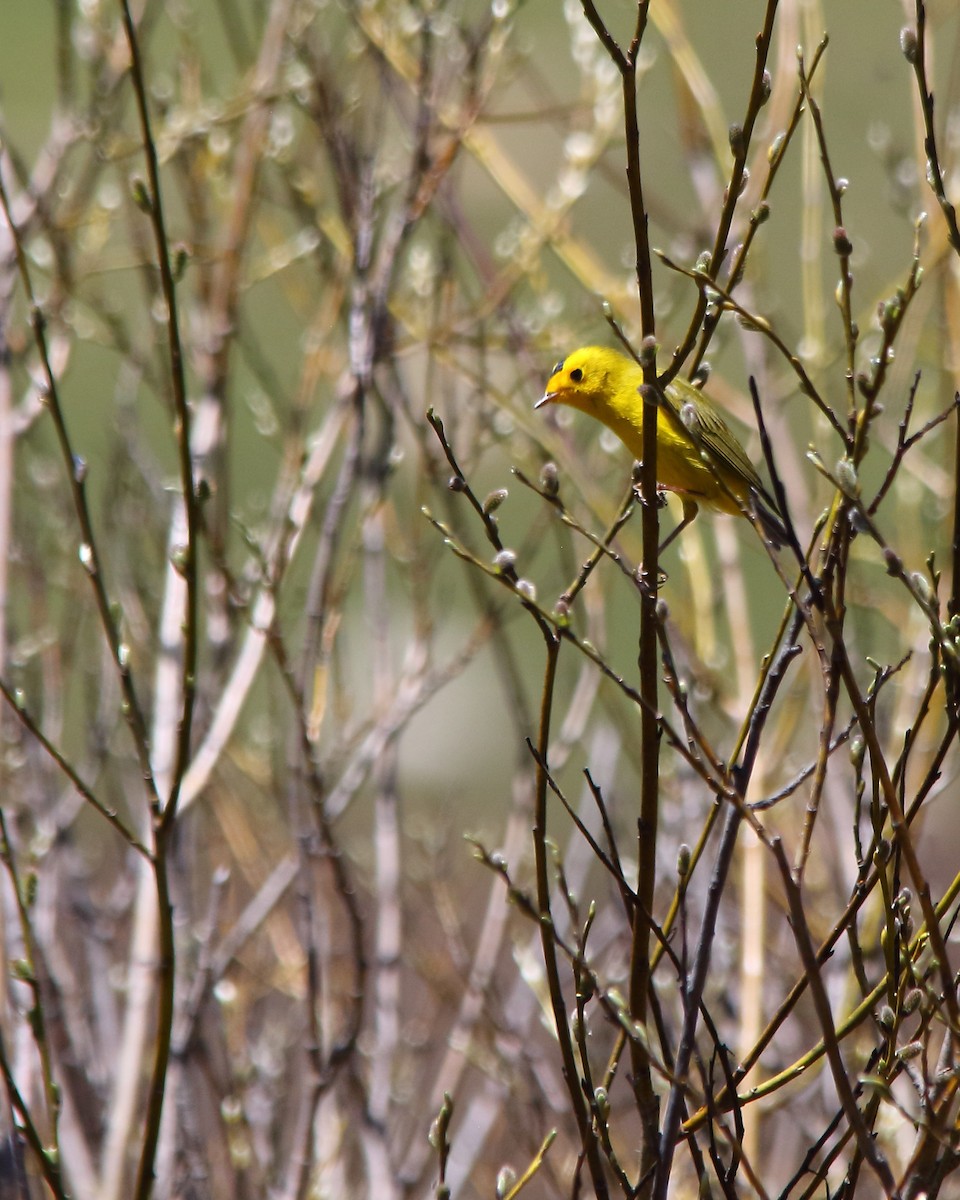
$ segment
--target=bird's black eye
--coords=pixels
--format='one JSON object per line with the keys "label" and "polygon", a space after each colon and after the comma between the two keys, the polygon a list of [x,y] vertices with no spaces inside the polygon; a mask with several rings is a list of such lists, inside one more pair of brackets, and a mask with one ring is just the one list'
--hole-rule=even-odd
{"label": "bird's black eye", "polygon": [[583,375],[582,369],[578,368],[574,368],[570,373],[570,377],[573,382],[578,383],[582,381]]}
{"label": "bird's black eye", "polygon": [[553,369],[552,374],[555,375],[560,372],[563,368],[564,363],[563,360],[559,360]]}

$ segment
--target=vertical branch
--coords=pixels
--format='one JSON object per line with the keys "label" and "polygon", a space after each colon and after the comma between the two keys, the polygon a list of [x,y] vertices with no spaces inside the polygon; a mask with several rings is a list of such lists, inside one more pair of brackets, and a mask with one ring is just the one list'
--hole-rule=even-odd
{"label": "vertical branch", "polygon": [[[62,1105],[60,1093],[55,1081],[50,1038],[47,1031],[42,984],[46,971],[43,965],[29,911],[30,902],[16,864],[4,814],[0,807],[0,860],[9,877],[18,918],[22,943],[22,956],[17,973],[29,996],[27,1012],[39,1061],[46,1114],[44,1141],[48,1144],[39,1150],[39,1168],[56,1195],[62,1195],[60,1134],[59,1127]],[[28,1113],[21,1116],[25,1126],[33,1123]]]}
{"label": "vertical branch", "polygon": [[960,614],[960,409],[958,409],[954,424],[953,461],[952,465],[953,501],[951,544],[951,578],[950,593],[947,603],[947,613],[952,618]]}
{"label": "vertical branch", "polygon": [[[171,568],[183,579],[183,592],[171,581],[166,599],[177,606],[180,629],[180,677],[174,694],[180,705],[175,754],[164,795],[158,793],[153,812],[158,951],[156,1029],[153,1060],[147,1096],[143,1138],[134,1191],[135,1200],[146,1200],[152,1190],[169,1060],[174,1010],[175,956],[168,853],[181,783],[189,761],[195,695],[198,649],[197,586],[198,503],[194,485],[190,438],[190,419],[174,277],[169,249],[160,182],[158,157],[150,121],[140,47],[128,0],[120,0],[123,23],[130,54],[131,80],[135,94],[147,171],[147,185],[143,202],[152,224],[165,311],[175,435],[180,476],[184,542],[171,548]],[[172,528],[179,524],[175,514]]]}
{"label": "vertical branch", "polygon": [[562,1070],[579,1132],[582,1153],[587,1159],[596,1196],[601,1200],[606,1200],[608,1193],[598,1142],[583,1095],[560,978],[551,908],[549,863],[550,853],[547,836],[548,756],[551,716],[561,639],[550,627],[538,618],[538,624],[544,639],[547,654],[542,692],[536,759],[534,843],[537,899],[541,942],[555,1028],[561,1050]]}
{"label": "vertical branch", "polygon": [[[11,373],[11,355],[7,337],[12,299],[16,278],[15,270],[7,268],[0,276],[0,679],[6,677],[8,632],[7,628],[9,569],[9,559],[11,546],[14,479],[13,383]],[[0,232],[0,256],[7,258],[8,252],[7,237]]]}
{"label": "vertical branch", "polygon": [[[905,28],[901,33],[901,47],[907,60],[913,67],[924,126],[924,145],[928,182],[939,205],[945,224],[948,242],[956,254],[960,256],[960,228],[956,208],[946,193],[934,121],[934,96],[928,85],[927,73],[926,8],[924,0],[915,0],[916,29]],[[953,524],[951,545],[952,561],[952,577],[947,609],[951,617],[960,613],[960,419],[958,419],[954,443],[953,480]]]}
{"label": "vertical branch", "polygon": [[[656,854],[659,798],[658,653],[658,620],[657,616],[659,525],[657,498],[657,397],[656,334],[648,215],[644,199],[640,153],[636,85],[637,60],[647,22],[649,0],[638,0],[635,33],[626,52],[614,40],[591,0],[582,0],[583,11],[621,75],[627,160],[626,169],[636,253],[636,270],[643,340],[640,359],[646,381],[642,390],[643,418],[643,458],[640,481],[642,504],[642,542],[641,603],[638,665],[641,695],[641,786],[638,831],[638,857],[637,914],[633,924],[629,1000],[631,1017],[642,1027],[646,1025],[651,977],[651,926],[656,885]],[[631,1039],[631,1066],[643,1131],[640,1168],[641,1190],[652,1186],[659,1145],[659,1107],[645,1050],[638,1039]]]}
{"label": "vertical branch", "polygon": [[[730,128],[730,141],[734,162],[725,192],[707,273],[713,282],[718,280],[721,268],[728,255],[728,244],[737,205],[747,177],[747,160],[757,119],[770,94],[770,81],[766,66],[771,47],[779,0],[767,0],[763,26],[756,39],[756,56],[751,88],[743,123]],[[716,327],[716,319],[707,319],[707,294],[701,290],[684,340],[674,355],[668,374],[670,378],[679,370],[699,334],[700,341],[693,365],[698,365],[706,351],[709,340]],[[736,282],[743,259],[735,258],[736,272],[731,278],[731,286]]]}
{"label": "vertical branch", "polygon": [[824,667],[824,684],[823,713],[820,725],[818,754],[813,782],[807,802],[801,842],[795,861],[794,870],[798,880],[802,879],[809,854],[815,824],[825,784],[829,753],[837,716],[837,704],[840,682],[840,672],[835,650],[829,665]]}
{"label": "vertical branch", "polygon": [[[403,866],[396,747],[391,744],[382,755],[376,771],[374,846],[376,865],[376,906],[372,987],[374,1038],[370,1078],[366,1102],[371,1128],[364,1138],[372,1193],[387,1199],[397,1193],[391,1176],[388,1131],[390,1099],[400,1040],[400,977],[404,934],[400,890]],[[380,487],[370,488],[369,511],[364,521],[367,627],[374,653],[373,675],[374,711],[381,714],[388,708],[393,683],[390,649],[389,596],[384,555],[387,534],[384,528],[384,497]]]}
{"label": "vertical branch", "polygon": [[[45,1182],[56,1200],[66,1200],[67,1194],[62,1183],[59,1164],[55,1156],[48,1153],[41,1132],[34,1124],[29,1106],[17,1087],[12,1065],[5,1046],[2,1031],[0,1031],[0,1070],[7,1095],[10,1113],[16,1114],[17,1120],[14,1137],[21,1137],[32,1152]],[[22,1180],[20,1195],[28,1198],[26,1175],[19,1161],[10,1175]],[[11,1156],[19,1157],[19,1148],[14,1144],[11,1149]]]}
{"label": "vertical branch", "polygon": [[[744,1050],[751,1046],[761,1030],[764,993],[766,917],[767,900],[766,873],[767,852],[760,838],[748,830],[741,845],[738,882],[741,938],[739,952],[740,1008],[736,1044]],[[740,542],[732,523],[717,522],[716,543],[722,566],[726,616],[735,665],[737,711],[749,713],[757,691],[755,672],[756,655],[752,621],[738,619],[739,615],[751,612],[744,565],[739,552]],[[740,1148],[747,1159],[758,1158],[763,1115],[757,1106],[744,1112],[744,1134]],[[765,767],[761,759],[757,772],[757,788],[764,787]]]}
{"label": "vertical branch", "polygon": [[960,225],[955,207],[946,194],[942,165],[938,148],[934,122],[934,96],[928,85],[926,65],[926,6],[924,0],[915,0],[916,30],[904,29],[901,34],[901,47],[909,63],[913,66],[924,124],[924,148],[927,159],[928,181],[940,207],[945,221],[948,240],[955,252],[960,256]]}
{"label": "vertical branch", "polygon": [[138,39],[129,6],[129,0],[121,0],[123,21],[131,57],[131,75],[138,110],[149,185],[146,201],[154,233],[167,328],[175,434],[186,524],[186,544],[175,550],[174,565],[186,583],[180,691],[182,702],[176,764],[170,783],[170,791],[162,806],[161,827],[168,827],[174,818],[181,782],[189,760],[192,719],[196,689],[197,645],[197,547],[199,523],[199,509],[193,478],[190,441],[190,417],[174,280],[161,195],[158,158],[147,107],[146,88]]}
{"label": "vertical branch", "polygon": [[[18,265],[31,313],[31,322],[44,373],[46,396],[67,473],[81,538],[80,559],[91,581],[104,636],[117,671],[124,702],[123,711],[133,739],[154,820],[155,848],[165,841],[161,834],[162,797],[150,749],[151,741],[131,670],[129,649],[122,640],[116,611],[105,586],[102,557],[91,518],[86,489],[86,466],[73,450],[48,349],[45,319],[35,297],[19,232],[14,223],[7,191],[0,175],[0,203],[11,232]],[[157,906],[166,914],[166,929],[161,938],[159,990],[152,977],[139,988],[131,986],[130,1005],[137,1009],[137,995],[143,1002],[138,1008],[145,1021],[149,1006],[159,992],[153,1083],[145,1119],[141,1182],[136,1195],[145,1196],[150,1188],[159,1127],[173,1010],[173,939],[172,922],[165,870],[157,855],[149,863],[155,879],[156,904],[147,905],[142,913],[146,933],[138,943],[144,950],[144,962],[155,953],[156,937],[154,930]],[[138,1058],[131,1063],[122,1062],[131,1088],[128,1104],[111,1111],[111,1131],[127,1128],[122,1122],[140,1112],[132,1097],[139,1083]],[[115,1142],[108,1133],[105,1161],[116,1188],[120,1188],[126,1138],[120,1134]],[[119,1112],[120,1125],[114,1123]],[[143,1046],[143,1036],[136,1043]]]}
{"label": "vertical branch", "polygon": [[[257,59],[249,74],[249,99],[244,98],[245,116],[237,141],[237,154],[231,180],[231,203],[222,223],[223,234],[217,245],[205,299],[204,335],[195,355],[198,396],[195,406],[191,443],[196,478],[211,481],[211,496],[204,510],[204,535],[215,556],[224,555],[230,503],[230,473],[226,467],[228,375],[239,315],[239,300],[250,230],[256,211],[256,190],[263,166],[273,108],[271,101],[281,85],[278,80],[290,19],[291,0],[273,0],[263,33]],[[224,603],[224,579],[221,571],[208,571],[204,580],[206,599],[206,637],[215,662],[222,653],[231,633]],[[239,21],[224,21],[226,27],[235,27]]]}
{"label": "vertical branch", "polygon": [[830,197],[834,225],[833,244],[840,266],[840,278],[837,295],[845,339],[846,363],[845,377],[847,389],[851,435],[856,411],[856,354],[858,339],[858,328],[853,316],[852,300],[853,278],[850,267],[853,247],[844,225],[842,203],[845,185],[837,180],[832,167],[821,110],[811,90],[810,76],[801,53],[799,57],[799,73],[801,89],[813,121],[822,166]]}

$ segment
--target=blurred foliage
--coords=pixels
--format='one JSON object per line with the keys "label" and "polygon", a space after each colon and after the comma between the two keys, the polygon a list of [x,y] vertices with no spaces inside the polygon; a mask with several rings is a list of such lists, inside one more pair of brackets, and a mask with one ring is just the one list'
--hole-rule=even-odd
{"label": "blurred foliage", "polygon": [[[651,1012],[641,1027],[630,994],[642,763],[637,655],[643,555],[639,513],[607,534],[632,495],[631,463],[615,438],[570,411],[533,411],[552,363],[578,344],[642,337],[620,74],[578,3],[181,0],[132,6],[150,129],[144,135],[123,2],[11,4],[0,54],[0,641],[4,985],[0,1023],[0,1196],[448,1196],[691,1195],[954,1195],[957,1006],[951,935],[956,893],[957,570],[956,345],[960,343],[955,196],[960,18],[952,4],[652,3],[634,64],[659,368],[704,378],[757,464],[774,470],[824,605],[817,607],[789,549],[772,555],[748,522],[703,514],[664,555],[658,593],[660,760]],[[643,1179],[636,1060],[645,1059],[662,1108],[683,1107],[676,1160]],[[607,4],[610,34],[625,48],[645,6]],[[697,1031],[689,1073],[673,1075],[687,1010]],[[763,448],[747,380],[754,379],[770,453]],[[708,966],[698,1004],[688,983],[697,960]]]}

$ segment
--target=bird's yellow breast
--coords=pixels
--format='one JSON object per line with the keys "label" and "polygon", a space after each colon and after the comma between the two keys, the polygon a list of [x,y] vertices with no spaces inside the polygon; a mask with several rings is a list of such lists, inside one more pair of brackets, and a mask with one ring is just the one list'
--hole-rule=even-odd
{"label": "bird's yellow breast", "polygon": [[[664,488],[684,494],[710,507],[737,515],[741,511],[736,500],[747,501],[752,487],[759,486],[760,482],[747,456],[717,409],[706,396],[680,379],[669,384],[657,409],[657,482]],[[642,460],[644,404],[640,391],[644,376],[640,366],[618,352],[600,347],[586,347],[568,356],[555,370],[547,384],[544,400],[567,404],[585,412],[610,428],[638,460]]]}

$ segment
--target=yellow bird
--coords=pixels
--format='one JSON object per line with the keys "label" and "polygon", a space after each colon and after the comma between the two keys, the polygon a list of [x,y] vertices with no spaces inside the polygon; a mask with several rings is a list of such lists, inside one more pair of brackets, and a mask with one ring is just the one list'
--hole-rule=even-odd
{"label": "yellow bird", "polygon": [[[686,381],[677,377],[666,386],[657,413],[657,476],[659,487],[679,493],[683,506],[683,521],[664,542],[661,550],[696,516],[700,503],[721,512],[742,515],[744,507],[754,513],[771,543],[777,548],[789,540],[772,501],[742,446],[711,399]],[[577,349],[557,364],[536,407],[559,402],[583,411],[612,429],[638,461],[642,459],[644,402],[639,391],[644,382],[643,369],[627,355],[605,347],[590,346]]]}

